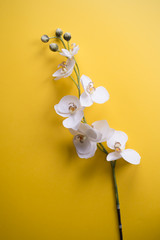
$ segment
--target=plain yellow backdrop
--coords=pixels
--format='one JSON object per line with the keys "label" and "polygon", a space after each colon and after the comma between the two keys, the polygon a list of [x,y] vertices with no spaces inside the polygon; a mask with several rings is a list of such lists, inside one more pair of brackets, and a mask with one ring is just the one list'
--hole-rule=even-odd
{"label": "plain yellow backdrop", "polygon": [[112,128],[126,132],[129,137],[127,147],[137,150],[142,157],[140,165],[136,166],[131,165],[122,160],[118,160],[116,168],[122,218],[124,240],[155,240],[160,239],[159,221],[160,217],[160,185],[160,138],[160,115],[159,111],[160,95],[160,1],[152,0],[117,0],[113,1],[105,0],[52,1],[32,0],[7,0],[0,3],[1,22],[0,55],[1,74],[0,87],[0,109],[1,115],[0,120],[1,134],[0,147],[1,151],[0,166],[0,239],[5,240],[91,240],[119,239],[115,202],[110,164],[105,160],[105,155],[98,150],[92,159],[79,159],[73,146],[71,133],[61,125],[63,118],[55,114],[53,106],[66,94],[77,94],[77,90],[69,78],[54,81],[52,75],[56,70],[58,65],[64,58],[49,50],[48,44],[43,44],[40,40],[41,35],[46,34],[53,36],[55,29],[59,27],[72,34],[72,41],[81,46],[77,58],[82,74],[89,76],[97,86],[103,85],[110,92],[110,100],[102,105],[95,104],[84,110],[89,124],[97,120],[106,119]]}

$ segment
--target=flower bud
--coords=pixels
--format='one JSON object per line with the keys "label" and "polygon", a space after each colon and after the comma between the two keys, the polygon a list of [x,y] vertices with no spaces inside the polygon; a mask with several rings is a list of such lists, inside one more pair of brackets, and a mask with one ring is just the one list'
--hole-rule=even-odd
{"label": "flower bud", "polygon": [[69,41],[71,38],[71,34],[68,32],[66,32],[63,36],[63,38],[67,41]]}
{"label": "flower bud", "polygon": [[49,46],[50,50],[55,52],[58,51],[58,45],[55,43],[51,43]]}
{"label": "flower bud", "polygon": [[43,35],[41,38],[41,41],[45,43],[49,41],[49,37],[47,35]]}
{"label": "flower bud", "polygon": [[63,33],[63,31],[59,28],[57,28],[56,31],[56,35],[57,37],[61,37],[61,36]]}

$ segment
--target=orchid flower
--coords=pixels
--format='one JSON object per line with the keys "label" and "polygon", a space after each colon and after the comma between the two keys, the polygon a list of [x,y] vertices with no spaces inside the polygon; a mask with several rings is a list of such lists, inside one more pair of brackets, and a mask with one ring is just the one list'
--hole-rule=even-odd
{"label": "orchid flower", "polygon": [[85,158],[85,159],[93,157],[97,149],[97,144],[102,138],[102,134],[98,131],[93,128],[87,124],[85,123],[80,123],[78,130],[69,129],[72,135],[74,136],[73,141],[74,144],[78,155],[81,158]]}
{"label": "orchid flower", "polygon": [[[109,98],[109,94],[107,90],[102,86],[95,88],[94,84],[90,78],[85,75],[80,76],[79,66],[74,57],[78,52],[79,48],[76,44],[72,44],[70,49],[71,34],[69,32],[65,32],[64,35],[62,30],[58,28],[55,33],[55,36],[51,37],[44,35],[41,38],[42,42],[47,43],[51,39],[55,38],[60,40],[64,47],[60,52],[59,47],[56,43],[51,43],[49,46],[50,50],[54,52],[58,52],[63,56],[67,58],[67,60],[58,65],[58,69],[52,76],[57,80],[63,78],[70,77],[75,84],[78,91],[79,99],[75,96],[68,95],[63,97],[54,107],[57,114],[61,116],[66,118],[63,122],[63,126],[69,129],[69,130],[73,136],[73,142],[75,146],[78,156],[85,159],[93,157],[96,151],[98,146],[101,151],[107,155],[105,160],[110,161],[111,165],[113,178],[117,212],[119,227],[119,231],[120,239],[123,239],[121,219],[120,208],[116,178],[115,172],[115,168],[116,164],[115,160],[122,158],[128,162],[134,164],[139,164],[141,158],[139,154],[135,151],[131,149],[125,149],[125,147],[128,137],[124,132],[115,130],[110,128],[106,120],[102,120],[94,122],[91,126],[88,125],[84,116],[83,108],[91,106],[94,102],[101,104],[106,102]],[[113,152],[109,153],[103,145],[102,142],[107,142],[108,147],[114,150]],[[77,81],[71,75],[74,69]],[[80,83],[81,83],[84,91],[81,95],[81,91]],[[67,43],[67,46],[64,41],[64,39]]]}
{"label": "orchid flower", "polygon": [[60,53],[61,55],[66,57],[70,59],[71,59],[75,56],[74,55],[78,53],[79,47],[80,46],[77,46],[74,42],[71,46],[73,47],[69,50],[65,49],[62,49],[62,52]]}
{"label": "orchid flower", "polygon": [[101,121],[96,121],[90,126],[94,127],[92,128],[98,131],[102,134],[102,137],[100,141],[98,142],[104,142],[108,140],[113,134],[115,130],[109,127],[109,125],[107,121],[105,120],[99,120]]}
{"label": "orchid flower", "polygon": [[59,63],[58,68],[61,67],[61,68],[56,71],[52,76],[56,78],[53,80],[58,80],[62,78],[65,78],[71,75],[72,74],[75,62],[74,59],[67,59],[66,63],[64,60],[60,65]]}
{"label": "orchid flower", "polygon": [[87,107],[91,106],[93,103],[94,102],[102,104],[102,103],[106,102],[109,98],[109,94],[107,90],[103,87],[102,86],[95,88],[93,83],[91,79],[88,77],[82,74],[81,81],[84,91],[81,95],[80,98],[81,105]]}
{"label": "orchid flower", "polygon": [[75,96],[67,95],[62,98],[59,103],[54,106],[54,108],[57,114],[63,117],[67,117],[68,118],[63,121],[63,126],[67,128],[79,129],[78,128],[82,119],[84,115],[83,109],[85,108],[81,106],[79,99]]}
{"label": "orchid flower", "polygon": [[140,155],[134,150],[130,149],[125,149],[125,146],[128,139],[128,137],[124,132],[120,131],[118,131],[114,130],[114,132],[111,137],[107,140],[107,144],[109,148],[115,150],[115,151],[108,154],[106,158],[108,160],[106,161],[111,161],[116,160],[122,158],[128,162],[135,165],[140,163],[140,159],[141,159]]}

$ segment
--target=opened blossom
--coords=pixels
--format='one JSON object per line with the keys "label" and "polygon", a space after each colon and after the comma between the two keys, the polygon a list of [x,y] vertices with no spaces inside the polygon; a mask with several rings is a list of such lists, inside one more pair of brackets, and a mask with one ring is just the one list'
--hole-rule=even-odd
{"label": "opened blossom", "polygon": [[57,114],[63,117],[67,117],[66,118],[63,122],[63,126],[67,128],[79,129],[78,128],[82,119],[84,115],[83,109],[85,108],[81,106],[79,99],[75,96],[67,95],[62,98],[59,103],[54,106],[54,108]]}
{"label": "opened blossom", "polygon": [[91,106],[93,103],[93,102],[101,104],[105,102],[109,99],[109,94],[107,90],[102,86],[96,88],[95,89],[94,84],[90,78],[82,74],[81,81],[84,91],[81,95],[80,98],[81,105],[87,107]]}
{"label": "opened blossom", "polygon": [[52,76],[55,77],[54,80],[58,80],[62,78],[65,78],[71,75],[72,74],[75,62],[74,59],[67,59],[67,61],[63,61],[62,63],[58,65],[58,68],[61,68],[57,70]]}
{"label": "opened blossom", "polygon": [[125,149],[125,146],[128,139],[128,137],[124,132],[120,131],[118,131],[114,130],[113,134],[111,136],[107,141],[107,144],[109,148],[115,150],[115,151],[108,154],[106,158],[108,160],[106,161],[111,161],[116,160],[122,158],[128,162],[135,165],[140,163],[140,159],[141,159],[140,155],[134,150],[130,149]]}
{"label": "opened blossom", "polygon": [[66,57],[70,59],[71,59],[75,56],[74,55],[78,53],[79,48],[80,47],[75,44],[72,44],[70,50],[64,49],[63,48],[61,54],[60,52],[61,55]]}
{"label": "opened blossom", "polygon": [[105,120],[99,120],[101,121],[96,121],[91,125],[93,129],[98,131],[100,132],[102,136],[101,141],[98,142],[104,142],[108,140],[113,134],[115,130],[109,127],[109,125],[107,121]]}
{"label": "opened blossom", "polygon": [[102,134],[98,131],[93,128],[87,124],[85,123],[80,123],[79,127],[77,130],[69,129],[72,135],[74,135],[73,142],[75,146],[77,153],[80,158],[89,158],[93,157],[97,149],[97,143],[101,141],[102,137]]}

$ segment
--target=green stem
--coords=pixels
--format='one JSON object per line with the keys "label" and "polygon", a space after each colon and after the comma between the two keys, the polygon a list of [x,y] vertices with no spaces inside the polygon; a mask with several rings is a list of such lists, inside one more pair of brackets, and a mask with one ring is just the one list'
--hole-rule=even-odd
{"label": "green stem", "polygon": [[67,48],[62,38],[60,37],[52,36],[54,37],[49,37],[49,39],[55,39],[53,38],[58,39],[62,42],[62,43],[65,49],[67,49]]}
{"label": "green stem", "polygon": [[75,85],[76,85],[77,89],[79,88],[78,85],[72,76],[70,75],[69,77],[71,78]]}
{"label": "green stem", "polygon": [[116,161],[111,161],[112,174],[113,178],[114,187],[116,202],[117,213],[118,217],[119,231],[120,240],[123,240],[122,227],[121,221],[120,206],[119,202],[118,189],[116,179],[115,173],[115,169]]}
{"label": "green stem", "polygon": [[60,37],[59,36],[58,40],[59,38],[62,43],[65,49],[67,49],[67,48],[62,38]]}
{"label": "green stem", "polygon": [[68,49],[69,50],[70,50],[69,41],[67,41]]}
{"label": "green stem", "polygon": [[80,77],[80,72],[78,64],[75,58],[74,56],[74,58],[76,67],[77,67],[78,73]]}

